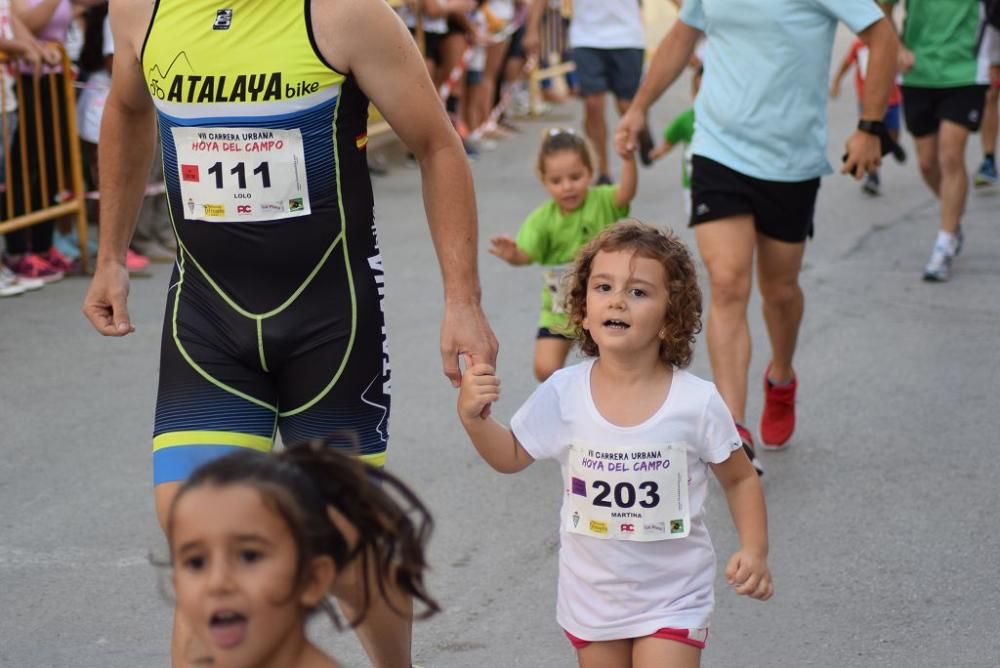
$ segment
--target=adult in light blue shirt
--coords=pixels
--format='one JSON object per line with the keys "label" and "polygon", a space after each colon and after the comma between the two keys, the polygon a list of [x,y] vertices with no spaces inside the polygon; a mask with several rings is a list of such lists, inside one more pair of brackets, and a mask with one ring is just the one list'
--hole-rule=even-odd
{"label": "adult in light blue shirt", "polygon": [[712,286],[707,321],[707,344],[716,385],[732,413],[748,454],[760,471],[753,455],[753,436],[744,425],[751,338],[746,314],[756,254],[758,283],[772,352],[763,383],[765,397],[759,432],[764,447],[785,448],[795,428],[795,394],[798,382],[792,364],[805,301],[798,280],[807,236],[811,236],[819,177],[832,171],[826,157],[826,93],[834,35],[838,21],[842,21],[869,46],[870,55],[859,129],[848,139],[842,172],[860,177],[880,164],[883,115],[896,71],[897,37],[875,2],[867,0],[684,0],[680,18],[657,48],[645,79],[614,134],[616,148],[623,156],[635,150],[636,138],[650,106],[682,72],[702,34],[707,37],[705,72],[697,101],[693,159],[691,224]]}
{"label": "adult in light blue shirt", "polygon": [[857,34],[884,17],[880,7],[871,0],[685,0],[679,20],[706,34],[705,69],[701,90],[695,103],[696,131],[692,151],[749,176],[774,181],[803,181],[833,172],[826,158],[826,108],[832,49],[838,18]]}

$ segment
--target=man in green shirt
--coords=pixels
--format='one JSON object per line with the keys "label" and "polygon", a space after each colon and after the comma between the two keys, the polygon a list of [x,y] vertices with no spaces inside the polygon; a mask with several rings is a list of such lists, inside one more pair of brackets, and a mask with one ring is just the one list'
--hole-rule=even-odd
{"label": "man in green shirt", "polygon": [[[969,134],[979,129],[989,80],[989,59],[978,43],[981,25],[979,0],[905,0],[905,17],[901,39],[904,48],[900,50],[899,64],[903,75],[903,106],[907,128],[914,137],[920,171],[927,185],[940,201],[941,212],[939,232],[930,258],[923,272],[923,280],[938,282],[949,280],[953,259],[960,251],[962,243],[961,219],[967,198],[968,180],[965,164],[965,149]],[[881,0],[884,11],[891,22],[896,0]]]}

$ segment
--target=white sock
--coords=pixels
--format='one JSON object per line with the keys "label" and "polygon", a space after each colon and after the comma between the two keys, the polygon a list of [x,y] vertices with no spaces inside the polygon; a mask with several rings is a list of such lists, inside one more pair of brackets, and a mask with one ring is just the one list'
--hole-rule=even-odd
{"label": "white sock", "polygon": [[948,254],[953,255],[955,252],[957,245],[957,240],[956,236],[943,230],[939,230],[936,242],[936,246],[946,249]]}

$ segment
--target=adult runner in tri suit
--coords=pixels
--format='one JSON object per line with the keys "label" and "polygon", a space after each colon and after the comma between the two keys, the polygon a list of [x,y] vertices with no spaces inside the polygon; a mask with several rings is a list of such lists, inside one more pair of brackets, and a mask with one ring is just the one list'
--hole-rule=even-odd
{"label": "adult runner in tri suit", "polygon": [[[410,34],[384,0],[230,0],[222,4],[191,0],[111,0],[111,21],[117,56],[103,122],[99,159],[102,172],[102,233],[97,269],[82,310],[100,334],[119,337],[134,331],[127,310],[128,279],[124,259],[140,205],[158,127],[171,216],[179,252],[167,299],[153,446],[156,511],[162,524],[178,486],[199,464],[238,448],[270,449],[279,428],[285,441],[322,437],[345,429],[358,435],[361,457],[376,466],[384,463],[389,405],[389,367],[382,308],[383,272],[373,224],[373,200],[365,154],[368,103],[373,102],[417,158],[422,172],[425,209],[443,277],[445,300],[441,347],[445,375],[458,387],[460,354],[493,365],[498,345],[482,311],[476,261],[477,228],[471,176],[459,138],[454,134]],[[358,633],[375,666],[410,666],[409,620],[378,595]],[[176,618],[172,649],[175,666],[187,664],[189,634],[182,619]],[[336,591],[347,611],[362,582],[345,575]]]}

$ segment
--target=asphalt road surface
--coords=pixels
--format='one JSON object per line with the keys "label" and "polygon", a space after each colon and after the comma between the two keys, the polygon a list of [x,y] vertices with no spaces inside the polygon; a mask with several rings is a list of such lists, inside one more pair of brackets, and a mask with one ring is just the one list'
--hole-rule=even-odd
{"label": "asphalt road surface", "polygon": [[[937,208],[911,162],[883,169],[884,195],[867,198],[853,181],[835,174],[824,179],[819,198],[816,237],[808,248],[802,280],[808,300],[797,359],[800,425],[787,452],[763,454],[776,596],[764,604],[735,596],[720,578],[705,666],[939,667],[1000,665],[1000,450],[1000,195],[973,192],[965,221],[966,245],[950,284],[925,284],[919,278],[937,227]],[[25,297],[0,301],[0,667],[130,668],[167,665],[171,611],[165,573],[148,559],[166,553],[150,504],[150,442],[160,325],[170,267],[161,265],[133,282],[130,305],[137,332],[119,341],[98,337],[78,312],[87,281],[72,278]],[[390,174],[375,180],[378,222],[388,284],[386,299],[393,373],[390,468],[418,490],[437,516],[431,586],[446,610],[415,629],[415,661],[428,668],[574,666],[576,657],[554,620],[559,486],[557,466],[543,462],[516,476],[499,476],[479,460],[454,414],[455,393],[442,375],[437,350],[441,295],[439,275],[422,213],[417,170],[390,159]],[[512,268],[485,253],[485,237],[515,232],[526,214],[546,197],[532,169],[540,129],[554,125],[579,126],[579,104],[571,101],[541,119],[521,121],[522,133],[474,162],[482,235],[481,269],[485,307],[501,343],[500,369],[505,391],[495,413],[505,421],[532,389],[531,360],[540,273],[536,268]],[[690,242],[680,192],[679,155],[642,170],[633,214],[644,221],[673,226]],[[754,350],[749,415],[755,423],[761,406],[759,380],[767,360],[767,341],[756,300],[751,309]],[[735,536],[718,486],[709,500],[709,518],[721,565],[735,547]],[[831,105],[829,155],[836,161],[856,116],[852,94]],[[335,634],[319,623],[315,637],[348,666],[367,664],[350,633]],[[657,131],[689,102],[683,80],[653,110]],[[692,371],[711,377],[701,340]],[[971,170],[981,156],[976,138],[966,155]]]}

